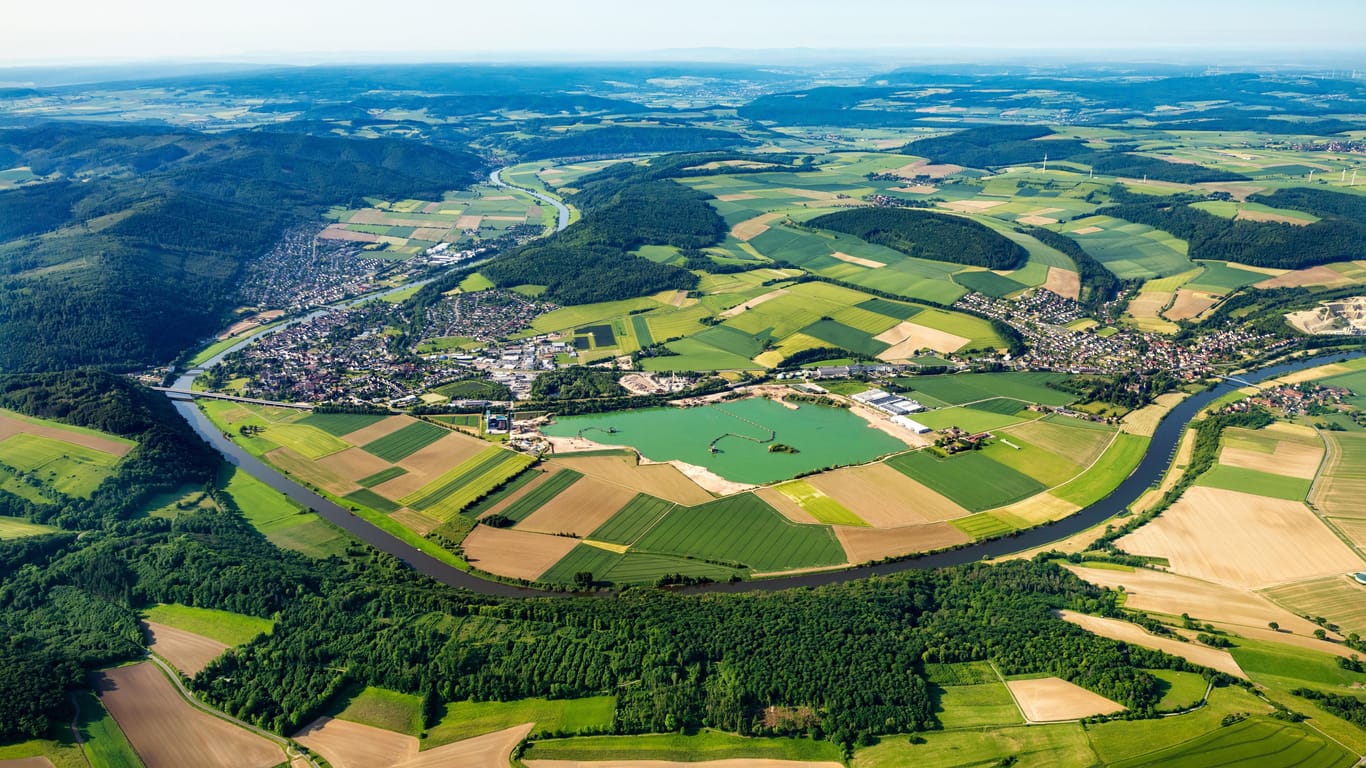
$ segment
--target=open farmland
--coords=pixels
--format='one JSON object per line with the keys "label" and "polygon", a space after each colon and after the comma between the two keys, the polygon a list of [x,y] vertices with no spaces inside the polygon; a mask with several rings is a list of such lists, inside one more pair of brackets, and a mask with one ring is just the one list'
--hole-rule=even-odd
{"label": "open farmland", "polygon": [[31,474],[46,486],[69,496],[88,497],[111,472],[121,456],[61,439],[23,431],[0,440],[0,463]]}
{"label": "open farmland", "polygon": [[147,768],[177,768],[188,765],[229,768],[269,768],[283,762],[283,753],[275,744],[213,716],[194,708],[181,697],[172,684],[153,663],[143,662],[135,665],[108,670],[97,675],[96,684],[102,702],[114,717]]}
{"label": "open farmland", "polygon": [[366,451],[391,463],[398,462],[449,434],[448,430],[423,422],[418,421],[409,424],[396,431],[374,441],[360,446]]}
{"label": "open farmland", "polygon": [[1020,500],[1044,490],[1046,486],[1031,477],[1009,468],[978,452],[970,452],[943,459],[936,458],[925,450],[899,455],[887,460],[887,465],[948,498],[970,511],[982,511]]}
{"label": "open farmland", "polygon": [[1341,627],[1344,633],[1355,632],[1366,636],[1366,585],[1359,584],[1347,574],[1340,574],[1262,590],[1261,594],[1272,601],[1300,615],[1324,617]]}
{"label": "open farmland", "polygon": [[461,463],[422,488],[397,501],[402,504],[442,519],[449,519],[479,498],[524,470],[533,461],[530,457],[495,447],[490,447]]}
{"label": "open farmland", "polygon": [[641,551],[667,553],[684,553],[715,561],[744,564],[757,571],[772,572],[842,564],[847,559],[829,528],[791,523],[753,494],[742,494],[692,508],[675,508],[638,541],[637,546]]}
{"label": "open farmland", "polygon": [[597,529],[635,497],[631,490],[590,478],[582,478],[573,483],[539,506],[516,527],[520,529],[556,534],[570,533],[582,537]]}
{"label": "open farmland", "polygon": [[1243,721],[1208,734],[1194,741],[1172,746],[1162,751],[1133,760],[1112,764],[1120,768],[1182,768],[1193,765],[1244,765],[1259,768],[1344,768],[1354,763],[1355,757],[1342,747],[1323,736],[1302,726],[1264,718],[1257,718]]}
{"label": "open farmland", "polygon": [[45,525],[32,523],[22,519],[0,516],[0,540],[13,539],[43,535],[56,532],[60,529]]}
{"label": "open farmland", "polygon": [[1360,570],[1364,561],[1333,535],[1302,503],[1213,488],[1193,487],[1172,507],[1155,520],[1117,541],[1120,547],[1130,553],[1168,558],[1172,571],[1228,585],[1247,588],[1277,584],[1312,577]]}
{"label": "open farmland", "polygon": [[228,646],[222,643],[200,635],[153,622],[144,622],[144,630],[147,637],[149,649],[166,659],[178,670],[185,675],[193,677],[214,659],[221,655]]}
{"label": "open farmland", "polygon": [[1110,714],[1122,711],[1125,707],[1113,701],[1059,678],[1045,678],[1008,680],[1006,684],[1028,721],[1043,722],[1077,719],[1099,714]]}
{"label": "open farmland", "polygon": [[462,549],[466,559],[477,568],[497,575],[535,581],[579,544],[579,539],[478,525],[462,542]]}

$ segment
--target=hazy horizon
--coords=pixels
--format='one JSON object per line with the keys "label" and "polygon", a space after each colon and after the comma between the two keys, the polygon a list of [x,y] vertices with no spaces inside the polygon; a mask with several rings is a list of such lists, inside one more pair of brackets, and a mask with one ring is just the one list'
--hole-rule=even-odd
{"label": "hazy horizon", "polygon": [[233,5],[202,8],[168,0],[144,0],[132,14],[122,5],[77,0],[65,4],[32,4],[12,13],[0,33],[0,68],[76,65],[248,63],[259,65],[440,62],[712,60],[757,63],[766,52],[774,63],[789,64],[852,56],[912,63],[918,59],[1005,60],[1014,57],[1082,56],[1094,60],[1175,58],[1188,63],[1231,61],[1256,65],[1258,53],[1351,66],[1364,59],[1359,41],[1366,38],[1366,12],[1356,0],[1320,0],[1311,4],[1282,0],[1151,0],[1141,8],[1062,0],[1043,8],[1001,0],[979,0],[957,4],[847,0],[838,6],[812,0],[700,0],[666,9],[622,0],[588,0],[570,5],[542,0],[523,0],[512,14],[496,3],[479,6],[412,0],[397,14],[357,0],[278,2],[243,0]]}

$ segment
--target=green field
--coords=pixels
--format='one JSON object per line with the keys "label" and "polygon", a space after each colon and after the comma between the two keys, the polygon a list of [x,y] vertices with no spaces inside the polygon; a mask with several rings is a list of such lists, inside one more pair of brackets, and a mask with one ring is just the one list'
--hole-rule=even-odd
{"label": "green field", "polygon": [[1357,758],[1342,747],[1301,725],[1260,718],[1251,718],[1185,743],[1173,746],[1153,754],[1112,764],[1116,768],[1212,768],[1219,766],[1248,766],[1252,768],[1344,768],[1356,764]]}
{"label": "green field", "polygon": [[563,760],[586,761],[619,760],[656,760],[689,762],[734,759],[766,759],[840,762],[840,749],[835,743],[801,738],[750,738],[709,730],[704,730],[694,735],[658,734],[634,736],[600,736],[536,741],[525,753],[523,760]]}
{"label": "green field", "polygon": [[[1101,262],[1122,280],[1162,277],[1188,271],[1194,266],[1187,256],[1187,246],[1185,242],[1165,232],[1140,224],[1132,223],[1105,216],[1093,216],[1070,222],[1064,231],[1088,253]],[[1084,234],[1074,234],[1076,230],[1093,226],[1100,227],[1103,231]]]}
{"label": "green field", "polygon": [[341,497],[347,501],[352,502],[386,514],[391,514],[398,511],[401,507],[389,499],[367,488],[363,488]]}
{"label": "green field", "polygon": [[371,686],[355,692],[338,703],[343,706],[334,714],[336,718],[413,736],[422,732],[422,697]]}
{"label": "green field", "polygon": [[23,519],[4,516],[0,516],[0,540],[14,539],[47,534],[59,531],[60,529],[44,525],[36,524]]}
{"label": "green field", "polygon": [[804,480],[795,480],[775,486],[775,490],[787,497],[819,521],[826,524],[867,527],[868,524],[841,504]]}
{"label": "green field", "polygon": [[670,512],[635,545],[639,550],[652,553],[688,555],[720,562],[744,564],[757,571],[776,571],[834,565],[846,562],[844,552],[829,529],[822,526],[800,525],[790,522],[752,493],[745,493],[690,508],[678,507]]}
{"label": "green field", "polygon": [[407,470],[404,467],[394,466],[385,469],[361,479],[357,481],[362,487],[370,488],[406,474]]}
{"label": "green field", "polygon": [[515,502],[506,507],[501,514],[509,519],[520,522],[528,517],[538,509],[584,476],[575,470],[564,469],[558,471]]}
{"label": "green field", "polygon": [[1026,498],[1044,490],[1045,486],[1033,478],[995,461],[979,452],[971,451],[940,460],[926,451],[916,451],[892,457],[886,461],[887,465],[954,501],[968,510],[977,512],[995,508]]}
{"label": "green field", "polygon": [[286,424],[273,424],[266,428],[264,437],[277,444],[286,447],[311,460],[315,460],[351,448],[350,444],[320,429],[294,422]]}
{"label": "green field", "polygon": [[990,512],[983,512],[948,521],[954,526],[976,540],[995,537],[1007,534],[1017,530],[1017,526],[1004,520]]}
{"label": "green field", "polygon": [[1023,723],[1023,718],[1008,690],[1002,682],[962,686],[947,686],[938,688],[937,709],[936,713],[945,729],[1011,725]]}
{"label": "green field", "polygon": [[109,453],[47,437],[20,432],[0,441],[0,462],[22,471],[29,472],[46,486],[68,496],[87,497],[110,475],[119,458]]}
{"label": "green field", "polygon": [[1070,459],[1071,451],[1055,453],[1029,443],[1017,435],[999,434],[981,453],[1006,466],[1031,477],[1046,487],[1053,487],[1069,480],[1082,472],[1083,466]]}
{"label": "green field", "polygon": [[1250,284],[1268,279],[1270,275],[1245,269],[1240,269],[1225,262],[1211,261],[1195,262],[1204,266],[1203,272],[1185,285],[1186,288],[1218,294],[1224,294]]}
{"label": "green field", "polygon": [[1039,418],[1039,414],[1029,412],[1005,414],[986,409],[981,409],[970,406],[955,406],[925,412],[914,415],[915,420],[936,430],[956,427],[969,433],[993,431],[1029,420]]}
{"label": "green field", "polygon": [[[1086,733],[1078,723],[1051,725],[988,727],[923,733],[925,744],[910,744],[906,738],[884,738],[878,745],[857,751],[853,765],[857,768],[984,768],[1007,765],[1017,768],[1087,768],[1097,763]],[[1007,758],[1014,758],[1010,763],[1001,762]]]}
{"label": "green field", "polygon": [[896,379],[896,384],[910,390],[908,397],[917,398],[923,394],[945,404],[956,405],[999,397],[1012,398],[1030,403],[1038,403],[1055,406],[1067,405],[1076,399],[1075,395],[1048,387],[1048,382],[1057,382],[1067,377],[1063,374],[1036,372],[1010,372],[1006,373],[972,373],[906,377]]}
{"label": "green field", "polygon": [[204,636],[231,646],[243,645],[261,634],[271,632],[274,625],[273,620],[213,609],[201,608],[169,603],[162,603],[145,609],[141,612],[147,620]]}
{"label": "green field", "polygon": [[1150,672],[1167,686],[1157,707],[1160,711],[1180,711],[1196,705],[1203,699],[1208,683],[1201,675],[1193,672],[1183,672],[1167,670],[1150,670]]}
{"label": "green field", "polygon": [[464,510],[467,506],[520,473],[534,461],[531,457],[492,446],[458,465],[417,491],[398,500],[400,504],[429,513],[443,520],[447,520]]}
{"label": "green field", "polygon": [[1308,494],[1312,481],[1308,479],[1296,478],[1243,468],[1218,464],[1200,476],[1196,481],[1196,485],[1236,491],[1273,498],[1295,501],[1303,501]]}
{"label": "green field", "polygon": [[445,712],[439,723],[427,730],[427,735],[421,742],[421,748],[427,749],[531,722],[536,724],[533,734],[556,732],[574,733],[586,729],[606,729],[612,725],[616,698],[608,695],[587,698],[547,700],[542,698],[532,698],[509,702],[489,701],[464,701],[445,704]]}
{"label": "green field", "polygon": [[97,696],[89,690],[72,693],[72,700],[77,710],[75,726],[80,731],[84,749],[91,765],[100,768],[142,768],[144,764],[139,758],[117,723],[104,707]]}
{"label": "green field", "polygon": [[590,535],[589,539],[624,545],[631,545],[670,510],[676,505],[672,502],[641,493],[635,497]]}
{"label": "green field", "polygon": [[343,552],[350,536],[240,469],[228,466],[219,480],[219,486],[231,498],[246,520],[272,543],[282,548],[295,550],[312,557],[323,558]]}
{"label": "green field", "polygon": [[426,422],[416,421],[401,428],[396,431],[362,446],[362,449],[380,458],[393,463],[401,460],[449,434],[447,430]]}
{"label": "green field", "polygon": [[389,417],[383,415],[371,414],[325,413],[313,413],[301,419],[297,423],[306,425],[320,429],[332,435],[339,437],[379,422]]}
{"label": "green field", "polygon": [[1083,475],[1052,491],[1053,495],[1083,507],[1102,499],[1111,492],[1127,477],[1132,473],[1142,459],[1150,441],[1149,437],[1120,433],[1097,461]]}
{"label": "green field", "polygon": [[1269,677],[1272,682],[1295,683],[1306,683],[1322,688],[1355,689],[1366,685],[1366,674],[1346,670],[1338,666],[1335,656],[1301,648],[1240,637],[1231,652],[1237,662],[1256,682]]}

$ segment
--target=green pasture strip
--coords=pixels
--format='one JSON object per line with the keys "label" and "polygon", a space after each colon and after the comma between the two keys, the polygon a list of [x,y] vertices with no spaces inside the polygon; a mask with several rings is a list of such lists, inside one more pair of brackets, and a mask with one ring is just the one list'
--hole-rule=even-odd
{"label": "green pasture strip", "polygon": [[569,469],[562,469],[503,510],[502,515],[517,522],[521,522],[537,510],[583,477],[582,473]]}
{"label": "green pasture strip", "polygon": [[312,413],[296,422],[322,430],[334,436],[341,437],[347,434],[372,425],[390,417],[385,415],[373,414],[327,413]]}
{"label": "green pasture strip", "polygon": [[363,450],[389,462],[397,462],[416,452],[447,435],[449,431],[429,423],[418,421],[407,425],[396,431],[362,446]]}
{"label": "green pasture strip", "polygon": [[359,480],[358,483],[367,489],[381,484],[388,481],[407,474],[408,470],[399,466],[393,466],[380,471]]}
{"label": "green pasture strip", "polygon": [[586,538],[611,543],[626,545],[634,544],[638,538],[677,505],[673,502],[658,498],[641,492]]}
{"label": "green pasture strip", "polygon": [[976,451],[965,452],[942,460],[923,450],[895,455],[886,461],[887,465],[952,500],[970,511],[978,512],[1002,506],[1032,496],[1044,490],[1045,486],[1033,478],[1006,466]]}
{"label": "green pasture strip", "polygon": [[275,621],[233,612],[188,606],[164,602],[145,609],[141,612],[147,620],[203,636],[231,646],[243,645],[261,634],[269,634],[273,629]]}

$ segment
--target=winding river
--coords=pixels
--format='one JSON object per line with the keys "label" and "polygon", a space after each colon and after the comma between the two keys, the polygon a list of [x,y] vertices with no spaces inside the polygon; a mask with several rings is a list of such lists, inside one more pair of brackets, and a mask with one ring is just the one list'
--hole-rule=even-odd
{"label": "winding river", "polygon": [[[910,570],[954,566],[1013,554],[1054,542],[1094,526],[1124,510],[1164,476],[1187,424],[1209,403],[1236,388],[1225,381],[1214,388],[1187,398],[1168,413],[1159,425],[1141,462],[1130,476],[1103,499],[1058,522],[1022,531],[1017,535],[897,562],[853,567],[848,569],[732,583],[705,584],[687,590],[695,592],[743,592],[818,586]],[[490,596],[560,596],[566,594],[485,580],[429,556],[280,473],[227,438],[193,402],[177,399],[174,406],[191,427],[233,464],[372,547],[402,559],[417,570],[440,582]],[[1274,365],[1240,376],[1250,384],[1342,358],[1339,353]],[[201,369],[193,369],[176,382],[176,389],[188,389]],[[261,337],[257,335],[232,348],[237,349]],[[204,365],[211,366],[221,358],[221,354]]]}

